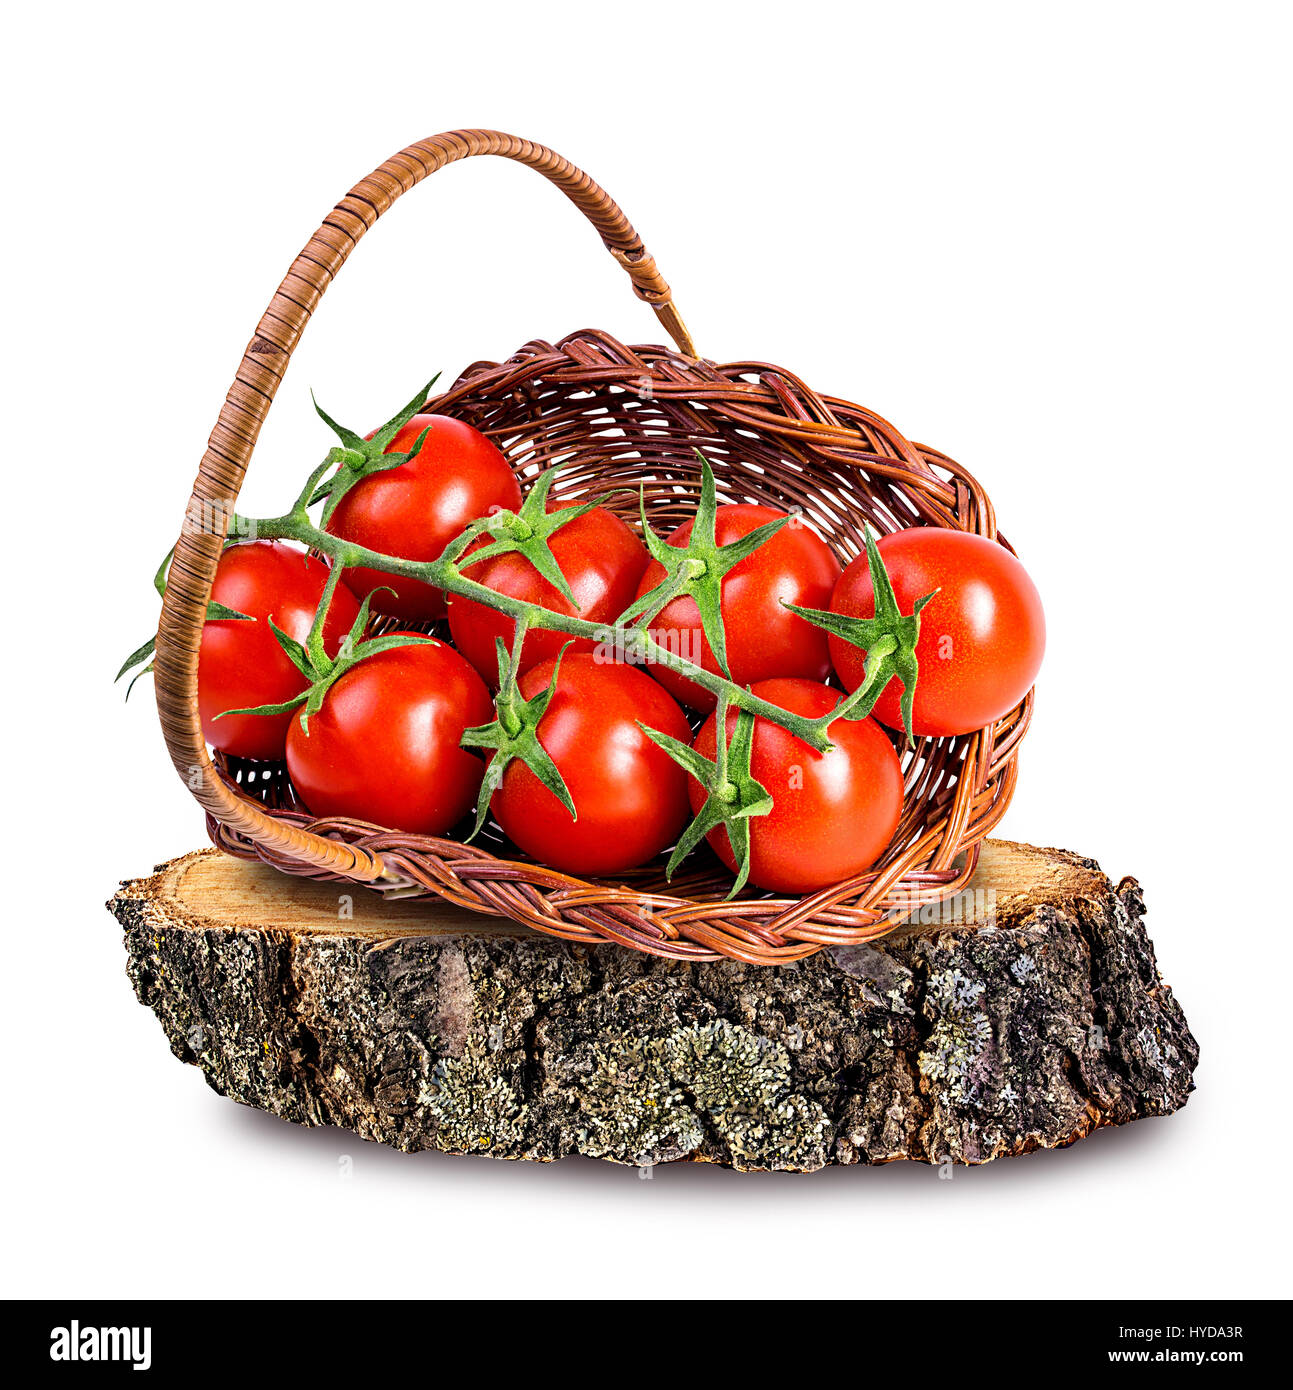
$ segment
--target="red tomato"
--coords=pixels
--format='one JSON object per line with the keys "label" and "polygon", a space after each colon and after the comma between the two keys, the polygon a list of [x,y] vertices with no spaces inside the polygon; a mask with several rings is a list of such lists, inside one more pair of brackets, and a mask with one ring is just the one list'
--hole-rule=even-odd
{"label": "red tomato", "polygon": [[[879,539],[878,547],[902,613],[912,613],[915,601],[934,590],[939,591],[923,611],[916,653],[919,668],[911,723],[915,735],[947,736],[975,731],[1004,716],[1024,698],[1039,672],[1045,645],[1045,623],[1039,594],[1021,563],[1000,544],[976,535],[935,526],[901,531]],[[874,599],[866,558],[862,555],[846,569],[835,588],[830,609],[850,616],[873,617]],[[865,652],[832,635],[830,649],[836,674],[850,691],[862,682]],[[901,683],[895,678],[889,682],[874,708],[874,716],[893,729],[903,728],[900,710]]]}
{"label": "red tomato", "polygon": [[[538,727],[538,739],[559,770],[577,810],[577,821],[522,761],[511,761],[491,802],[500,826],[517,845],[543,863],[570,873],[610,876],[646,862],[675,841],[687,818],[686,773],[639,729],[637,720],[686,743],[691,733],[679,707],[663,689],[638,668],[599,661],[589,654],[568,653],[562,661],[557,687]],[[553,661],[532,668],[519,681],[520,694],[528,700],[541,692],[551,680]]]}
{"label": "red tomato", "polygon": [[[204,737],[213,748],[238,757],[281,761],[291,712],[275,715],[232,715],[216,718],[225,711],[285,702],[306,689],[307,682],[278,643],[267,621],[269,617],[288,635],[303,643],[308,635],[329,573],[327,564],[283,542],[249,542],[226,548],[219,562],[210,597],[255,621],[216,619],[204,624],[199,653],[198,702]],[[359,606],[344,584],[337,585],[324,628],[324,646],[329,655],[335,655],[358,614]]]}
{"label": "red tomato", "polygon": [[[785,675],[822,681],[829,675],[830,661],[825,632],[783,607],[783,601],[812,608],[825,608],[841,568],[831,551],[809,527],[794,520],[729,572],[722,581],[722,608],[727,657],[732,680],[739,685]],[[703,634],[697,604],[685,595],[669,603],[650,624],[653,635],[673,652],[719,675],[719,668]],[[786,513],[761,505],[744,504],[718,507],[714,534],[719,545],[729,544]],[[680,701],[698,710],[713,710],[717,700],[711,692],[659,664],[652,673]],[[652,560],[637,588],[639,597],[664,579],[664,567]],[[692,523],[687,521],[668,538],[668,544],[682,548],[690,537]]]}
{"label": "red tomato", "polygon": [[[902,812],[903,782],[899,759],[886,733],[870,718],[859,721],[839,720],[828,727],[833,749],[822,755],[770,721],[755,719],[750,771],[774,800],[773,808],[766,816],[750,818],[750,882],[774,892],[803,895],[862,873],[883,853],[894,833]],[[816,682],[800,679],[775,679],[753,684],[753,693],[791,712],[814,717],[830,712],[841,700],[841,692]],[[698,752],[713,761],[716,747],[716,715],[710,715],[693,742]],[[732,873],[737,868],[725,827],[719,826],[707,838]],[[699,782],[688,776],[688,791],[693,811],[699,811],[707,796]],[[729,708],[727,728],[730,740],[738,713]]]}
{"label": "red tomato", "polygon": [[[470,522],[501,509],[516,511],[521,505],[521,489],[504,456],[489,440],[467,423],[437,414],[415,415],[393,439],[385,452],[408,452],[423,429],[431,429],[418,454],[409,462],[364,478],[345,493],[325,528],[335,535],[385,554],[417,561],[435,561]],[[380,585],[395,591],[375,594],[371,607],[374,612],[394,615],[408,622],[427,622],[445,615],[444,593],[424,583],[364,567],[352,567],[345,572],[345,583],[361,597]]]}
{"label": "red tomato", "polygon": [[458,745],[466,727],[490,723],[494,716],[492,700],[474,669],[445,643],[429,641],[384,650],[360,662],[337,680],[305,728],[298,712],[287,735],[286,758],[291,781],[313,816],[342,816],[416,834],[441,835],[457,823],[473,805],[485,770],[482,758]]}
{"label": "red tomato", "polygon": [[[618,517],[602,508],[595,508],[562,526],[550,538],[549,547],[577,602],[574,608],[525,558],[513,552],[464,568],[466,576],[502,594],[594,623],[610,625],[628,606],[650,558],[640,540]],[[501,637],[510,652],[516,623],[509,617],[463,596],[451,595],[448,601],[450,629],[456,645],[490,684],[496,687],[498,679],[495,639]],[[521,670],[554,657],[571,638],[562,633],[535,628],[526,636]],[[574,639],[569,654],[594,652],[596,645],[591,639]],[[569,508],[551,507],[558,512]],[[487,536],[479,544],[490,543]]]}

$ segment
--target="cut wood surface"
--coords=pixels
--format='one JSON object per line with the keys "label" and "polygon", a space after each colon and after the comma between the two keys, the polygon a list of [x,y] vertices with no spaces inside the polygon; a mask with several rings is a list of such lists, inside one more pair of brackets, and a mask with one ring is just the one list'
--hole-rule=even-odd
{"label": "cut wood surface", "polygon": [[164,864],[150,877],[125,883],[108,905],[125,929],[129,976],[141,1001],[155,1011],[178,1058],[198,1065],[216,1091],[301,1124],[334,1124],[406,1150],[434,1149],[549,1161],[572,1152],[636,1165],[695,1158],[746,1169],[796,1169],[903,1158],[971,1163],[1070,1143],[1099,1127],[1172,1112],[1186,1101],[1199,1051],[1178,1005],[1159,975],[1135,879],[1113,886],[1094,862],[1063,851],[989,840],[970,888],[939,919],[913,922],[874,944],[833,948],[783,968],[670,962],[609,946],[580,947],[425,899],[388,902],[365,888],[300,880],[205,849]]}

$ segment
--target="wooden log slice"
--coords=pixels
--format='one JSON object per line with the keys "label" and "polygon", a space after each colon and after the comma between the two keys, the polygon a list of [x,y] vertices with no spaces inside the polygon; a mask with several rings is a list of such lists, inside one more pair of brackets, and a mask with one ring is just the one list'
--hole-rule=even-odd
{"label": "wooden log slice", "polygon": [[901,1159],[968,1164],[1071,1143],[1100,1127],[1173,1112],[1187,1100],[1199,1049],[1160,971],[1144,927],[1141,888],[1129,877],[1114,888],[1095,863],[1068,852],[989,840],[957,920],[916,921],[875,944],[830,949],[785,968],[667,962],[614,947],[579,947],[427,900],[389,903],[367,890],[298,880],[205,849],[164,864],[149,878],[126,882],[107,905],[125,929],[128,974],[139,999],[157,1014],[177,1058],[198,1065],[215,1091],[299,1124],[337,1126],[408,1151],[429,1149],[548,1161],[573,1153],[639,1166],[692,1158],[748,1169],[800,1169]]}

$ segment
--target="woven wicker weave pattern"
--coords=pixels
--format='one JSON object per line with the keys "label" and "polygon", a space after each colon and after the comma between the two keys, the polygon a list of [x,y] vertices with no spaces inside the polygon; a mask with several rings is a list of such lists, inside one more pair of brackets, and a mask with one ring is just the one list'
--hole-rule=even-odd
{"label": "woven wicker weave pattern", "polygon": [[[994,513],[980,485],[948,457],[911,443],[883,419],[849,402],[819,395],[785,370],[763,363],[715,364],[698,359],[656,267],[617,205],[584,174],[543,147],[493,132],[471,131],[437,137],[405,150],[350,192],[297,259],[256,332],[214,432],[194,490],[194,502],[231,506],[288,358],[317,300],[363,231],[407,188],[451,160],[481,153],[503,154],[543,172],[582,209],[680,348],[626,347],[601,332],[583,331],[554,344],[533,341],[504,363],[475,363],[430,408],[463,417],[493,438],[525,480],[560,464],[560,495],[596,499],[636,528],[638,488],[645,487],[651,524],[664,533],[692,514],[699,487],[698,448],[713,465],[722,502],[752,501],[802,512],[846,563],[861,549],[864,521],[882,532],[919,524],[955,527],[996,537]],[[1017,748],[1027,726],[1032,697],[990,730],[955,739],[921,740],[904,755],[906,790],[903,820],[884,858],[867,874],[794,902],[751,896],[722,903],[728,885],[719,872],[702,868],[666,886],[658,863],[614,883],[585,882],[519,859],[498,838],[471,845],[344,822],[313,822],[294,799],[282,769],[215,766],[203,744],[196,702],[196,659],[201,627],[222,537],[187,529],[176,551],[159,630],[156,672],[159,710],[172,759],[206,810],[215,841],[233,853],[256,856],[286,872],[361,882],[383,879],[580,943],[614,942],[682,960],[727,956],[765,965],[799,959],[826,945],[868,940],[893,929],[893,914],[954,892],[969,879],[980,843],[1001,817],[1014,787]]]}

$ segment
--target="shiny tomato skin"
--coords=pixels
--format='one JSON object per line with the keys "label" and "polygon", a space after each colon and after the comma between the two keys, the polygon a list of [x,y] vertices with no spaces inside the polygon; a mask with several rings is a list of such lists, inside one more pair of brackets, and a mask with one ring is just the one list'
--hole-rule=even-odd
{"label": "shiny tomato skin", "polygon": [[[577,820],[520,760],[511,762],[492,801],[493,812],[508,836],[534,859],[564,872],[600,876],[617,874],[646,862],[675,841],[687,819],[686,773],[638,728],[637,721],[688,743],[691,731],[674,699],[639,668],[597,660],[593,655],[569,653],[562,660],[557,688],[538,727],[538,738],[561,773],[578,813]],[[554,662],[548,661],[531,668],[520,680],[521,695],[531,699],[550,683]]]}
{"label": "shiny tomato skin", "polygon": [[[879,540],[878,548],[903,613],[912,613],[915,600],[935,590],[939,591],[923,611],[916,653],[919,667],[913,711],[913,733],[919,736],[948,736],[976,731],[1007,714],[1022,700],[1035,681],[1045,650],[1045,622],[1039,593],[1020,561],[999,543],[973,534],[935,526],[898,531]],[[864,555],[851,563],[838,581],[830,606],[834,611],[858,617],[874,616],[874,596]],[[835,672],[851,692],[863,679],[865,652],[832,635],[829,643]],[[902,729],[900,681],[893,678],[882,693],[872,713],[889,728]]]}
{"label": "shiny tomato skin", "polygon": [[[794,519],[723,578],[722,595],[725,641],[732,680],[740,685],[782,676],[824,681],[831,668],[825,633],[783,607],[782,601],[813,608],[826,608],[842,567],[827,546],[808,526]],[[700,665],[718,675],[719,667],[702,632],[698,607],[692,597],[681,597],[668,604],[650,625],[654,635],[676,653]],[[714,533],[718,544],[725,545],[786,514],[764,505],[738,504],[718,508]],[[702,712],[714,709],[717,700],[713,693],[659,664],[652,669],[658,680],[681,702]],[[645,594],[664,577],[663,567],[653,560],[638,585],[638,595]],[[690,538],[692,523],[687,521],[668,537],[668,544],[681,547]]]}
{"label": "shiny tomato skin", "polygon": [[446,644],[434,640],[388,649],[360,662],[336,681],[305,728],[299,713],[288,729],[286,755],[290,779],[310,812],[317,817],[341,816],[415,834],[441,835],[455,825],[474,804],[486,764],[479,755],[458,745],[465,728],[492,722],[495,712],[488,692],[474,669]]}
{"label": "shiny tomato skin", "polygon": [[[767,719],[756,719],[750,770],[773,799],[774,807],[766,816],[750,819],[750,881],[759,887],[785,894],[804,895],[866,871],[884,852],[902,816],[903,781],[900,762],[888,735],[870,718],[859,721],[838,720],[827,730],[834,746],[827,754],[818,753]],[[791,712],[816,717],[836,707],[842,692],[816,682],[791,678],[754,683],[753,693]],[[692,745],[710,761],[715,757],[716,715],[709,716]],[[708,841],[732,873],[737,868],[725,827],[711,831]],[[700,783],[688,776],[688,792],[693,811],[699,811],[706,797]],[[728,710],[728,737],[735,729],[736,711]]]}
{"label": "shiny tomato skin", "polygon": [[[610,625],[630,605],[650,557],[641,541],[625,523],[604,508],[595,508],[565,524],[550,537],[549,546],[577,601],[574,608],[524,557],[510,552],[474,565],[464,562],[464,575],[500,593],[594,623]],[[509,652],[515,631],[514,619],[460,595],[450,595],[448,603],[450,629],[456,645],[492,687],[499,683],[495,639],[502,638]],[[523,650],[522,671],[554,657],[571,638],[557,631],[534,628],[527,635]],[[568,653],[593,652],[597,644],[586,638],[574,639]]]}
{"label": "shiny tomato skin", "polygon": [[[281,760],[292,712],[276,715],[219,715],[224,711],[285,702],[305,689],[307,682],[280,646],[266,619],[271,618],[288,635],[303,643],[308,636],[329,572],[327,564],[286,543],[257,541],[230,546],[221,555],[212,589],[212,599],[254,620],[210,620],[204,625],[199,652],[198,701],[204,737],[214,749],[235,756],[261,760]],[[324,628],[324,645],[329,655],[335,655],[360,609],[344,584],[337,585]]]}
{"label": "shiny tomato skin", "polygon": [[[330,518],[326,530],[342,538],[386,554],[417,561],[435,561],[470,522],[501,509],[516,511],[521,505],[521,487],[503,455],[487,438],[467,423],[443,415],[421,414],[414,416],[395,437],[385,452],[407,452],[424,429],[431,429],[420,451],[410,462],[365,477],[345,494]],[[351,567],[344,576],[349,587],[361,598],[380,585],[393,592],[376,593],[371,610],[417,624],[445,616],[444,592],[422,582],[363,567]]]}

